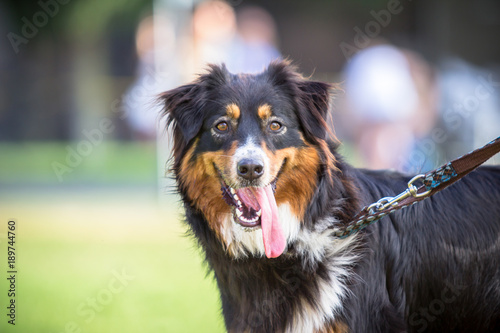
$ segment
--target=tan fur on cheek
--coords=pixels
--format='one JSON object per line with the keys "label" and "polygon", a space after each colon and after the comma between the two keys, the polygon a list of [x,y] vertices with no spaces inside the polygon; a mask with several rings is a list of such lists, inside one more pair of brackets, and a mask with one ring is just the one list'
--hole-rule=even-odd
{"label": "tan fur on cheek", "polygon": [[297,148],[292,147],[279,150],[274,154],[266,149],[265,150],[268,155],[271,162],[271,174],[276,175],[286,158],[286,161],[277,182],[275,196],[277,204],[289,203],[292,209],[298,218],[302,220],[310,200],[313,194],[317,184],[317,174],[320,164],[320,159],[317,149],[311,146],[305,146],[307,147]]}
{"label": "tan fur on cheek", "polygon": [[235,143],[229,151],[219,151],[202,153],[193,158],[194,151],[197,145],[196,141],[184,157],[178,173],[183,191],[185,191],[192,202],[204,215],[213,231],[220,237],[223,220],[224,216],[230,213],[230,206],[223,200],[221,189],[221,180],[215,165],[221,172],[225,172],[230,164],[230,156],[234,155]]}

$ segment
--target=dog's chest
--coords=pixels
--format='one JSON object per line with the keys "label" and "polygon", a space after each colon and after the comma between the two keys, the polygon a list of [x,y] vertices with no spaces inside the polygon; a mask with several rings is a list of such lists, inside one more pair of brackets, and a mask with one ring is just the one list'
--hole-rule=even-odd
{"label": "dog's chest", "polygon": [[[275,332],[295,333],[342,332],[341,325],[334,326],[342,310],[343,302],[348,295],[347,282],[353,274],[352,269],[357,258],[354,238],[341,240],[335,239],[331,236],[332,230],[312,231],[302,227],[298,227],[289,240],[292,245],[295,258],[293,263],[274,269],[272,265],[266,267],[252,266],[252,260],[245,264],[237,265],[238,275],[247,277],[247,279],[238,281],[241,285],[237,287],[233,285],[228,288],[234,291],[239,291],[234,297],[232,303],[236,309],[239,331],[244,331],[243,327],[255,329],[255,325],[262,325],[263,331],[272,326]],[[226,281],[236,281],[235,277],[228,277]],[[230,275],[235,273],[234,268],[232,273],[224,272]]]}
{"label": "dog's chest", "polygon": [[343,331],[343,325],[339,323],[333,329],[331,324],[336,322],[338,315],[342,310],[343,302],[348,295],[347,282],[353,274],[351,269],[357,259],[354,249],[355,239],[335,240],[331,237],[331,231],[316,232],[302,231],[298,236],[296,242],[296,248],[310,265],[320,260],[323,267],[321,271],[314,275],[314,280],[309,282],[314,286],[311,297],[302,296],[293,319],[288,328],[287,332],[332,332]]}

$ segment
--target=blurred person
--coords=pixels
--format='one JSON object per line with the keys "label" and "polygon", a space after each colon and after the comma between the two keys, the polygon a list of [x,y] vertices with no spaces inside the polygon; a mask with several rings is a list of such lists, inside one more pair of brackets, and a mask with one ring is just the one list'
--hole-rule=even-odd
{"label": "blurred person", "polygon": [[252,6],[241,9],[237,14],[237,35],[235,48],[231,58],[232,59],[228,59],[228,69],[233,72],[256,73],[261,71],[273,60],[280,58],[280,53],[277,48],[277,37],[276,26],[273,17],[266,11],[259,7]]}
{"label": "blurred person", "polygon": [[197,74],[201,72],[205,69],[207,63],[216,63],[227,62],[231,57],[231,53],[237,33],[236,24],[236,16],[233,8],[226,2],[217,0],[215,1],[207,1],[201,3],[195,8],[192,19],[193,37],[192,50],[186,54],[191,54],[193,67],[190,73]]}
{"label": "blurred person", "polygon": [[[156,136],[158,125],[158,116],[159,112],[155,104],[155,97],[163,91],[179,83],[178,63],[175,50],[175,36],[173,26],[163,15],[145,17],[138,25],[136,33],[136,49],[138,58],[137,77],[135,81],[125,94],[122,103],[124,115],[132,131],[134,138],[140,140],[153,140]],[[156,43],[161,44],[155,48]],[[155,38],[155,29],[157,33]]]}
{"label": "blurred person", "polygon": [[[459,156],[480,146],[498,136],[500,132],[500,95],[499,91],[500,81],[499,72],[478,67],[458,58],[449,58],[442,61],[439,66],[440,70],[438,82],[441,94],[439,103],[440,115],[440,126],[446,130],[446,140],[442,143],[442,147],[448,159]],[[500,157],[495,156],[488,162],[493,163],[500,163]]]}
{"label": "blurred person", "polygon": [[188,53],[192,54],[193,73],[197,74],[203,71],[208,63],[225,63],[228,69],[234,73],[253,73],[262,71],[272,60],[279,58],[280,54],[276,47],[277,41],[276,27],[272,16],[262,8],[253,6],[241,9],[237,15],[232,7],[226,2],[217,0],[202,2],[196,7],[193,16],[193,51]]}
{"label": "blurred person", "polygon": [[434,164],[431,160],[416,159],[412,162],[412,152],[418,140],[424,137],[432,127],[436,118],[434,90],[431,69],[420,57],[412,53],[403,51],[393,46],[387,45],[377,45],[363,50],[355,55],[345,69],[345,95],[347,107],[352,117],[351,121],[351,130],[355,144],[360,151],[362,166],[373,169],[394,169],[407,172],[416,168],[421,169],[426,168],[426,163]]}

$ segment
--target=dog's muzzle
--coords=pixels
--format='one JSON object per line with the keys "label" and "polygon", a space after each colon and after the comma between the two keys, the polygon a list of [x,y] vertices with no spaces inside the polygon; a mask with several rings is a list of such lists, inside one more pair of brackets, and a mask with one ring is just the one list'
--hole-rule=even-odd
{"label": "dog's muzzle", "polygon": [[229,184],[235,184],[234,188],[222,179],[222,195],[227,204],[232,206],[233,220],[243,227],[251,231],[261,226],[265,251],[267,258],[274,258],[282,254],[286,246],[286,241],[278,215],[278,210],[274,194],[277,178],[272,179],[270,174],[265,174],[269,167],[268,161],[264,152],[258,147],[251,145],[247,145],[238,149],[233,157],[233,169],[231,173],[237,179],[231,179]]}

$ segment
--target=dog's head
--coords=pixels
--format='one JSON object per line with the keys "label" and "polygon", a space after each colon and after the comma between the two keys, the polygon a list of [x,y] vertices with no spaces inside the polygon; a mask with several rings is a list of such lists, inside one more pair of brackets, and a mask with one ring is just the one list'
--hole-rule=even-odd
{"label": "dog's head", "polygon": [[327,146],[328,132],[325,119],[328,111],[330,86],[324,83],[309,81],[300,76],[287,61],[273,62],[263,73],[255,75],[229,73],[224,66],[211,66],[208,73],[200,76],[196,82],[166,92],[161,95],[168,121],[173,126],[174,142],[174,168],[179,190],[187,203],[203,213],[206,221],[230,254],[236,257],[250,254],[272,258],[281,255],[297,233],[317,184],[319,175],[334,168],[334,159]]}

